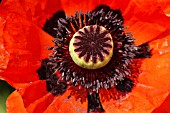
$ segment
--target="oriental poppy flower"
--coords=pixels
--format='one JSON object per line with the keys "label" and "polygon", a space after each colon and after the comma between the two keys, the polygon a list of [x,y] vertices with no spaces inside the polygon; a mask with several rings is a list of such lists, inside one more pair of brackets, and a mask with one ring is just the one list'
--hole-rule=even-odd
{"label": "oriental poppy flower", "polygon": [[[63,113],[67,112],[80,113],[86,112],[127,113],[150,113],[162,103],[169,93],[170,85],[169,81],[170,75],[169,66],[170,62],[169,41],[170,19],[168,16],[168,6],[162,4],[168,4],[168,1],[156,1],[150,0],[146,1],[127,0],[121,1],[108,1],[100,0],[80,1],[54,0],[50,1],[45,0],[41,1],[39,0],[31,1],[27,0],[23,1],[3,0],[0,7],[1,37],[1,68],[1,73],[0,77],[17,89],[8,97],[7,104],[7,111],[10,113],[14,112],[47,113],[59,112]],[[47,45],[49,50],[46,49]]]}

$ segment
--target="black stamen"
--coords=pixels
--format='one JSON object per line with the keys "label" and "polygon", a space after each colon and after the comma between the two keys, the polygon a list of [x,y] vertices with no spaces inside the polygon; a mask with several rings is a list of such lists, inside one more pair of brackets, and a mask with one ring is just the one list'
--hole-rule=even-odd
{"label": "black stamen", "polygon": [[100,101],[100,98],[98,93],[93,93],[95,94],[90,94],[92,95],[88,94],[88,113],[96,112],[94,113],[100,113],[104,112],[104,110]]}
{"label": "black stamen", "polygon": [[66,91],[67,87],[67,84],[65,82],[61,82],[60,79],[59,81],[56,75],[50,75],[50,77],[46,80],[47,86],[47,90],[53,94],[53,95],[57,96],[62,94]]}
{"label": "black stamen", "polygon": [[46,22],[43,28],[42,29],[52,36],[55,37],[56,37],[56,30],[53,28],[57,28],[55,27],[58,26],[58,22],[59,18],[61,18],[65,19],[66,18],[65,13],[64,11],[60,11],[56,12],[53,16],[54,17],[52,17],[48,20],[46,20]]}

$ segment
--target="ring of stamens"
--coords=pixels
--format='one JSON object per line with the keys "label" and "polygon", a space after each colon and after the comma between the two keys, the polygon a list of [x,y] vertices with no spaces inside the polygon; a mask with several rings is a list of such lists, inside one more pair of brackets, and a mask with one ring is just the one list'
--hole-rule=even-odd
{"label": "ring of stamens", "polygon": [[104,66],[109,62],[112,57],[113,53],[113,46],[114,46],[111,34],[105,28],[101,26],[95,25],[89,25],[91,26],[86,26],[81,29],[78,30],[73,36],[70,42],[69,47],[69,52],[72,59],[77,65],[83,68],[90,69],[96,69],[100,68]]}

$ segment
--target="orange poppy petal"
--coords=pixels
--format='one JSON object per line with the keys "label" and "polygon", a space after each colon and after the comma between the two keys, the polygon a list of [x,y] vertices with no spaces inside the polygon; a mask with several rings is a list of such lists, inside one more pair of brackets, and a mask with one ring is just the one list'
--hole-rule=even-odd
{"label": "orange poppy petal", "polygon": [[155,40],[150,43],[150,46],[152,50],[152,54],[162,55],[168,53],[170,53],[170,45],[169,47],[170,43],[170,36],[168,33],[168,36],[164,36],[163,34],[164,38]]}
{"label": "orange poppy petal", "polygon": [[104,4],[109,6],[113,9],[120,9],[122,13],[125,11],[129,4],[131,0],[99,0],[99,4]]}
{"label": "orange poppy petal", "polygon": [[62,106],[61,105],[61,103],[65,102],[63,101],[66,100],[69,95],[69,92],[67,91],[61,96],[56,96],[53,101],[47,108],[44,112],[45,113],[52,113],[58,111],[58,107]]}
{"label": "orange poppy petal", "polygon": [[162,104],[151,113],[169,113],[170,99],[170,93],[168,96]]}
{"label": "orange poppy petal", "polygon": [[157,89],[161,89],[161,91],[168,91],[170,89],[170,85],[169,81],[170,77],[169,75],[170,75],[169,67],[170,69],[169,63],[170,65],[170,46],[169,48],[170,40],[170,36],[168,36],[162,39],[159,39],[152,42],[150,44],[152,50],[152,54],[153,54],[151,58],[147,59],[144,60],[142,65],[141,69],[143,72],[139,78],[140,83],[145,84],[147,86],[149,86]]}
{"label": "orange poppy petal", "polygon": [[[140,0],[142,1],[137,0],[133,0],[129,3],[128,7],[123,14],[125,19],[125,25],[129,26],[129,27],[128,31],[132,32],[132,33],[136,39],[136,44],[139,45],[146,42],[159,37],[159,38],[163,38],[159,36],[163,33],[168,31],[165,30],[170,29],[170,17],[166,16],[163,12],[162,8],[157,1],[153,0]],[[145,10],[146,9],[148,10]]]}
{"label": "orange poppy petal", "polygon": [[163,10],[165,14],[169,16],[170,14],[170,1],[168,0],[158,0],[159,4],[161,5]]}
{"label": "orange poppy petal", "polygon": [[119,9],[123,12],[126,8],[128,5],[130,1],[131,0],[118,0],[120,1],[114,0],[87,0],[89,1],[83,0],[85,1],[79,0],[69,0],[71,1],[65,0],[61,0],[61,1],[63,8],[67,15],[74,15],[76,11],[81,11],[85,12],[93,10],[96,6],[103,4],[107,5],[114,9]]}
{"label": "orange poppy petal", "polygon": [[14,91],[7,99],[6,104],[6,108],[8,113],[27,113],[27,112],[24,106],[23,101],[20,94],[16,91]]}
{"label": "orange poppy petal", "polygon": [[[11,81],[15,83],[28,83],[33,81],[38,80],[38,75],[37,77],[36,71],[40,66],[40,60],[46,57],[48,57],[49,52],[51,52],[46,49],[47,46],[51,46],[53,45],[52,41],[52,37],[47,34],[39,28],[35,26],[35,25],[29,22],[22,17],[13,13],[10,13],[1,11],[1,15],[0,13],[1,18],[5,20],[5,27],[3,30],[1,39],[3,40],[3,43],[5,50],[2,55],[3,56],[7,56],[5,63],[4,61],[3,61],[7,67],[7,68],[1,75],[1,77],[7,80]],[[8,53],[9,55],[9,61],[7,64],[8,58]],[[13,85],[15,88],[15,84],[10,84]]]}
{"label": "orange poppy petal", "polygon": [[[87,112],[87,103],[83,103],[83,105],[80,101],[76,101],[74,97],[72,97],[70,98],[59,107],[59,111],[61,111],[63,113],[69,113],[67,112],[72,113],[80,113]],[[67,109],[66,107],[67,105]]]}
{"label": "orange poppy petal", "polygon": [[166,31],[167,27],[163,26],[160,25],[156,23],[152,23],[144,21],[140,21],[140,19],[134,17],[134,19],[133,17],[130,21],[126,21],[125,25],[129,25],[128,30],[127,28],[127,32],[131,32],[135,38],[136,39],[135,41],[136,45],[140,45],[149,41],[153,40],[155,38],[160,38],[160,35],[161,37],[163,33],[168,32]]}
{"label": "orange poppy petal", "polygon": [[66,14],[70,16],[70,15],[74,15],[76,11],[81,11],[86,12],[91,10],[95,8],[98,4],[98,1],[100,0],[87,0],[89,1],[83,0],[84,1],[80,0],[68,0],[70,1],[66,0],[61,0],[61,2],[63,9],[64,10]]}
{"label": "orange poppy petal", "polygon": [[26,108],[29,113],[43,113],[53,100],[54,98],[54,97],[51,93],[47,93],[47,94],[36,101],[32,103]]}
{"label": "orange poppy petal", "polygon": [[[148,86],[144,84],[139,83],[133,90],[132,93],[131,93],[125,97],[120,98],[120,99],[115,101],[111,100],[108,102],[103,102],[102,104],[106,112],[107,113],[150,113],[162,103],[169,93],[168,90],[154,87],[155,86]],[[148,81],[147,79],[146,81]]]}
{"label": "orange poppy petal", "polygon": [[18,93],[19,93],[23,101],[24,107],[26,108],[27,112],[32,113],[43,112],[50,104],[54,99],[54,97],[51,93],[47,91],[46,86],[46,81],[37,81],[32,83],[31,83],[21,89],[18,89]]}
{"label": "orange poppy petal", "polygon": [[135,113],[150,113],[156,108],[164,101],[164,102],[159,108],[155,110],[155,113],[165,113],[159,111],[168,111],[166,110],[169,106],[169,96],[165,101],[165,99],[168,95],[170,92],[170,81],[169,83],[170,77],[170,70],[169,72],[170,66],[170,45],[170,36],[167,36],[167,37],[160,39],[155,40],[149,44],[152,50],[152,57],[144,60],[143,61],[141,68],[142,72],[139,77],[138,82],[139,82],[130,94],[125,97],[122,97],[119,101],[115,101],[111,100],[110,102],[104,102],[103,105],[104,109],[109,113],[130,113],[134,112]]}
{"label": "orange poppy petal", "polygon": [[5,10],[9,12],[15,13],[19,15],[22,15],[23,17],[31,22],[32,22],[41,27],[43,27],[44,24],[47,18],[51,17],[56,11],[61,9],[61,5],[60,0],[50,0],[50,2],[47,0],[33,0],[35,1],[27,0],[3,0],[1,4],[1,10]]}
{"label": "orange poppy petal", "polygon": [[34,82],[29,84],[29,85],[22,89],[17,89],[20,91],[18,91],[21,95],[23,99],[25,107],[29,106],[30,104],[38,100],[42,97],[48,93],[48,91],[46,89],[46,81],[39,81],[41,80]]}
{"label": "orange poppy petal", "polygon": [[78,100],[76,101],[74,97],[70,96],[72,97],[68,98],[70,94],[70,92],[68,89],[63,95],[55,97],[54,100],[49,106],[44,113],[53,113],[57,111],[63,113],[69,113],[67,112],[72,113],[80,113],[87,112],[87,104],[85,101],[83,104]]}
{"label": "orange poppy petal", "polygon": [[127,97],[122,97],[122,98],[116,101],[109,100],[111,101],[102,103],[103,106],[106,112],[107,113],[151,113],[151,111],[156,107],[150,103],[146,97],[146,95],[141,93],[137,91],[135,91],[136,87],[133,91],[133,93],[126,96]]}
{"label": "orange poppy petal", "polygon": [[[125,20],[129,20],[134,17],[136,17],[140,19],[142,21],[147,21],[153,23],[158,23],[162,25],[165,25],[166,26],[165,22],[167,22],[169,25],[170,21],[169,23],[169,19],[163,12],[162,7],[157,0],[131,0],[131,1],[128,6],[125,12],[123,13]],[[146,9],[148,10],[145,10]]]}
{"label": "orange poppy petal", "polygon": [[[0,54],[1,52],[0,57],[0,73],[7,68],[7,66],[9,59],[9,55],[4,46],[4,41],[2,37],[3,37],[3,32],[5,24],[5,20],[2,18],[0,18],[0,46],[1,44],[0,50]],[[3,79],[1,77],[0,75],[0,79]]]}

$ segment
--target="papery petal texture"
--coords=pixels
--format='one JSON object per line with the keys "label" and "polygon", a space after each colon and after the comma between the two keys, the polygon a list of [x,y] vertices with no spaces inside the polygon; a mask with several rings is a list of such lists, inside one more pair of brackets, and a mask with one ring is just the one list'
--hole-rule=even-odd
{"label": "papery petal texture", "polygon": [[170,89],[170,70],[170,15],[170,2],[167,0],[118,0],[75,0],[33,0],[35,1],[27,0],[3,0],[0,6],[0,79],[6,80],[10,84],[17,89],[7,98],[7,113],[39,113],[45,113],[87,113],[87,101],[82,104],[81,102],[70,95],[70,90],[67,90],[63,95],[55,96],[46,90],[46,81],[42,80],[39,80],[36,70],[40,67],[41,63],[40,60],[47,58],[50,52],[47,50],[47,46],[53,46],[53,37],[48,34],[41,29],[45,23],[45,21],[51,17],[54,13],[60,10],[64,10],[67,16],[74,15],[76,11],[81,11],[85,12],[93,10],[97,5],[104,4],[109,6],[113,9],[120,9],[124,17],[125,26],[127,26],[126,31],[132,33],[135,38],[135,45],[141,45],[147,42],[150,47],[152,56],[150,58],[142,60],[138,82],[132,92],[118,100],[112,100],[105,102],[101,102],[106,113],[151,113],[153,110],[153,113],[167,113],[170,111],[167,111],[170,101],[169,97]]}

